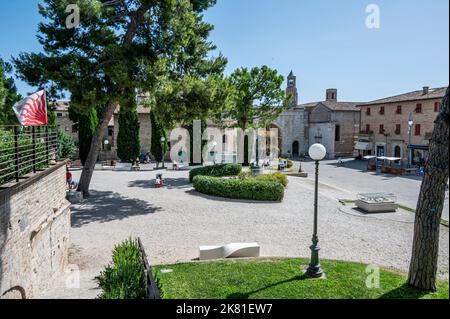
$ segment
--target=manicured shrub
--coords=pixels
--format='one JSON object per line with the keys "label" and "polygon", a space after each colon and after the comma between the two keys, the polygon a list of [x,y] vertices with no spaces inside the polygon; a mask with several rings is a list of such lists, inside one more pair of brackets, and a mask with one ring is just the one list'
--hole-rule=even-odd
{"label": "manicured shrub", "polygon": [[288,183],[288,179],[286,175],[282,173],[278,172],[274,173],[273,173],[261,175],[255,178],[258,180],[263,181],[279,182],[285,187],[287,187]]}
{"label": "manicured shrub", "polygon": [[242,172],[238,175],[238,179],[243,180],[251,179],[255,179],[261,181],[268,181],[277,182],[281,183],[284,187],[287,187],[288,183],[288,179],[286,175],[282,173],[278,172],[268,174],[260,175],[256,177],[253,177],[251,173],[251,172],[246,171],[248,172]]}
{"label": "manicured shrub", "polygon": [[96,279],[97,282],[102,290],[102,292],[99,297],[101,299],[145,299],[146,293],[145,268],[140,256],[139,245],[137,241],[130,239],[115,247],[113,254],[113,260],[112,264],[106,267]]}
{"label": "manicured shrub", "polygon": [[209,195],[227,198],[251,200],[270,201],[274,201],[281,202],[284,196],[284,188],[282,184],[278,182],[257,180],[258,179],[248,179],[244,180],[238,179],[229,179],[206,176],[195,176],[193,180],[193,186],[198,192]]}
{"label": "manicured shrub", "polygon": [[243,167],[239,164],[222,164],[218,165],[215,165],[202,167],[191,170],[189,174],[189,179],[192,184],[194,177],[199,176],[221,177],[230,176],[236,176],[241,173]]}

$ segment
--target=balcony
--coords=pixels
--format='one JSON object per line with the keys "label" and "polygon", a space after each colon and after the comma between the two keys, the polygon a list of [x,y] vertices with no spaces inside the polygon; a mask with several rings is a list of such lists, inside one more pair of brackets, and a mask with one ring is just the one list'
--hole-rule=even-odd
{"label": "balcony", "polygon": [[362,139],[369,139],[373,137],[374,133],[371,129],[370,131],[365,130],[364,131],[360,131],[359,134],[359,138]]}

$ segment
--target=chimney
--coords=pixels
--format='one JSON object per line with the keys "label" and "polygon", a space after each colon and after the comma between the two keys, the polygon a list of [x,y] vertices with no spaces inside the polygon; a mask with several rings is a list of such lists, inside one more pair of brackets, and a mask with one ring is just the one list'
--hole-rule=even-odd
{"label": "chimney", "polygon": [[423,95],[428,95],[429,93],[429,88],[430,87],[426,86],[424,87],[423,88]]}
{"label": "chimney", "polygon": [[332,101],[336,102],[337,100],[337,89],[327,89],[326,92],[326,101]]}

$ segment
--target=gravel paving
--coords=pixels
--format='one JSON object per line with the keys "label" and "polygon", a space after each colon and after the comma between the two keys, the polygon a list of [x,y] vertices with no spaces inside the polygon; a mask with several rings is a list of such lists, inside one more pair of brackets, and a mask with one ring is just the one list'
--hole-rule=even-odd
{"label": "gravel paving", "polygon": [[[96,171],[92,181],[92,196],[82,204],[73,206],[71,239],[72,243],[70,262],[80,269],[80,289],[66,289],[64,279],[50,291],[43,294],[41,298],[94,298],[98,293],[93,279],[110,260],[112,250],[116,244],[131,236],[141,238],[151,264],[167,264],[192,261],[199,257],[198,247],[202,245],[219,245],[235,242],[258,242],[261,246],[261,255],[268,257],[309,257],[313,221],[313,180],[289,176],[289,185],[282,203],[255,202],[226,200],[203,195],[194,191],[188,181],[188,171],[163,171],[167,187],[160,189],[152,188],[156,171],[126,172]],[[391,214],[366,215],[340,204],[337,199],[346,193],[328,185],[321,185],[320,192],[319,234],[322,258],[353,261],[372,264],[407,272],[409,264],[412,243],[414,214],[403,211]],[[439,277],[448,279],[449,267],[449,238],[448,227],[441,226]],[[79,174],[74,172],[75,181]]]}

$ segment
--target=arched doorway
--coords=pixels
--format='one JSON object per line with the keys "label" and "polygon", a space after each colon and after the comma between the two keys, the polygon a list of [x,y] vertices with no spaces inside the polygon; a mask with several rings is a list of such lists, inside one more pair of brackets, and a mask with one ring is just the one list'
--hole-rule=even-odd
{"label": "arched doorway", "polygon": [[395,145],[394,152],[394,157],[399,158],[401,158],[401,147],[397,145],[396,147]]}
{"label": "arched doorway", "polygon": [[[266,128],[267,132],[267,136],[271,136],[269,134],[271,129],[277,129],[278,131],[278,142],[279,156],[282,156],[283,152],[283,142],[281,129],[275,124],[271,124]],[[270,156],[270,140],[268,137],[266,141],[267,145],[267,155]]]}
{"label": "arched doorway", "polygon": [[292,147],[292,153],[293,157],[299,157],[299,143],[298,141],[294,141]]}

